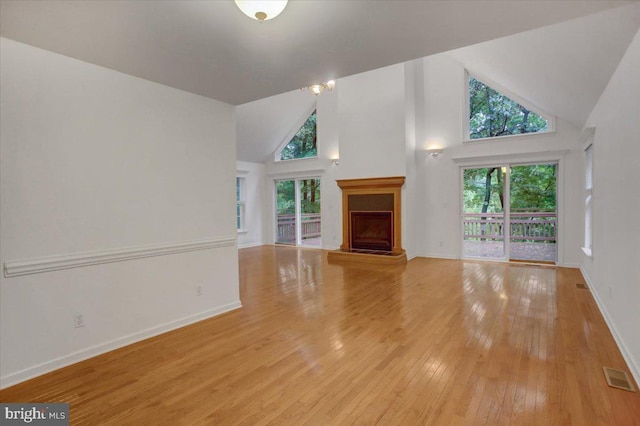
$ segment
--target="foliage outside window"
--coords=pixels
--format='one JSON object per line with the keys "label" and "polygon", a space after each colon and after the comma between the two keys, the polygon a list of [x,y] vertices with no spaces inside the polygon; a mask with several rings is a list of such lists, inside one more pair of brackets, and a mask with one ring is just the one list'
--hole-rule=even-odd
{"label": "foliage outside window", "polygon": [[549,128],[548,120],[524,107],[506,96],[471,76],[469,76],[469,104],[470,108],[469,125],[469,139],[478,139],[541,132],[547,132]]}
{"label": "foliage outside window", "polygon": [[[311,178],[309,179],[298,179],[299,184],[300,200],[301,205],[300,210],[302,214],[311,214],[320,213],[320,178]],[[295,214],[295,193],[296,191],[295,180],[282,180],[276,182],[277,196],[277,211],[279,215],[284,215]]]}
{"label": "foliage outside window", "polygon": [[237,177],[236,180],[236,195],[237,207],[236,211],[237,215],[237,230],[242,232],[245,228],[245,178]]}
{"label": "foliage outside window", "polygon": [[287,160],[317,157],[317,136],[316,111],[314,110],[313,112],[291,140],[280,152],[279,160]]}
{"label": "foliage outside window", "polygon": [[[556,212],[556,193],[557,167],[553,164],[542,164],[523,167],[512,167],[510,171],[510,208],[512,212]],[[464,206],[465,212],[474,213],[501,213],[505,210],[504,183],[506,175],[506,167],[464,169]]]}
{"label": "foliage outside window", "polygon": [[277,216],[276,243],[287,244],[298,244],[319,246],[321,234],[321,218],[320,214],[321,204],[321,179],[317,177],[286,180],[276,180],[276,202]]}
{"label": "foliage outside window", "polygon": [[502,213],[504,208],[504,187],[505,171],[500,167],[464,169],[464,211],[470,213]]}

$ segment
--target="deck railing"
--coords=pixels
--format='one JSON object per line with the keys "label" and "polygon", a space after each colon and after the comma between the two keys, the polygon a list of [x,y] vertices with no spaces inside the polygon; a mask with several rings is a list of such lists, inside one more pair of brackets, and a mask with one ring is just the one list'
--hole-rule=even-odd
{"label": "deck railing", "polygon": [[[509,235],[512,240],[521,241],[552,242],[556,242],[557,216],[555,212],[512,212],[510,215],[510,231]],[[464,231],[464,240],[500,240],[504,239],[504,213],[466,213],[463,215]]]}
{"label": "deck railing", "polygon": [[[295,232],[296,232],[295,215],[293,214],[289,214],[285,215],[277,215],[277,237],[276,241],[282,243],[296,243]],[[302,240],[319,237],[321,236],[321,213],[313,213],[311,214],[301,214],[301,238]]]}

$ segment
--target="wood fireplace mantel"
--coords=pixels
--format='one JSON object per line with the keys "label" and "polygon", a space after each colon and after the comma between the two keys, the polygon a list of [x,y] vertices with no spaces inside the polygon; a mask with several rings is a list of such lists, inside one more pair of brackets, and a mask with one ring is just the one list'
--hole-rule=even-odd
{"label": "wood fireplace mantel", "polygon": [[[401,239],[402,234],[401,221],[402,216],[401,207],[401,189],[406,177],[382,177],[378,178],[350,179],[336,180],[342,191],[342,212],[343,238],[340,250],[329,252],[329,259],[346,258],[352,260],[367,261],[381,263],[399,263],[406,262],[406,256]],[[351,233],[351,225],[350,212],[358,209],[352,208],[356,199],[360,200],[367,195],[373,195],[373,204],[382,202],[384,204],[378,208],[368,209],[366,210],[389,210],[393,212],[393,238],[391,251],[384,253],[365,253],[354,250],[350,245]],[[384,201],[376,201],[376,196],[382,196],[377,198]]]}

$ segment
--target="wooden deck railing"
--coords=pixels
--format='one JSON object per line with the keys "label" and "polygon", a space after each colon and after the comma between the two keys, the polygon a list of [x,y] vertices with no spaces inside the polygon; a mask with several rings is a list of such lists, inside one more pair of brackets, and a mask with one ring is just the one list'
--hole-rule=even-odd
{"label": "wooden deck railing", "polygon": [[[555,212],[512,212],[510,215],[510,231],[509,236],[511,240],[522,241],[556,242],[557,217]],[[500,240],[504,238],[504,213],[466,213],[463,215],[464,231],[464,240],[478,240],[493,239]]]}
{"label": "wooden deck railing", "polygon": [[[295,215],[291,214],[285,215],[277,215],[277,235],[276,241],[282,243],[296,243],[295,232],[296,232]],[[310,214],[301,214],[301,239],[303,240],[322,236],[321,235],[321,217],[320,213],[314,213]]]}

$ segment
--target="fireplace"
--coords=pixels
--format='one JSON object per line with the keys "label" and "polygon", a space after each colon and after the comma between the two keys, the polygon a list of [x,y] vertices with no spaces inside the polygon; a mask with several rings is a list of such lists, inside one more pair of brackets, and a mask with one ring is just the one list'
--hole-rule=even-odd
{"label": "fireplace", "polygon": [[329,260],[350,260],[377,263],[406,263],[406,255],[401,242],[401,188],[404,183],[405,177],[385,177],[381,178],[371,178],[338,180],[337,184],[342,189],[342,213],[343,237],[340,249],[328,253]]}
{"label": "fireplace", "polygon": [[390,211],[350,211],[351,223],[350,248],[355,249],[391,252],[393,247],[393,223],[392,218],[394,214]]}

